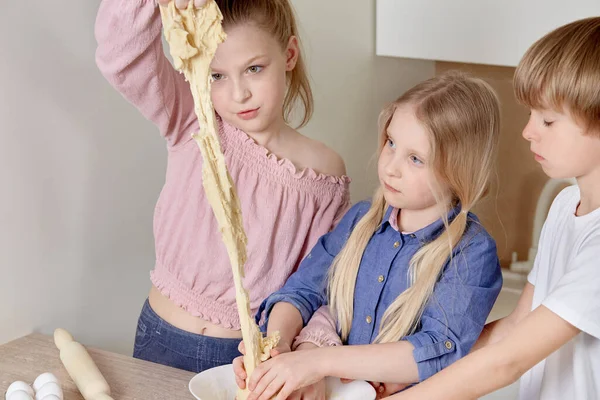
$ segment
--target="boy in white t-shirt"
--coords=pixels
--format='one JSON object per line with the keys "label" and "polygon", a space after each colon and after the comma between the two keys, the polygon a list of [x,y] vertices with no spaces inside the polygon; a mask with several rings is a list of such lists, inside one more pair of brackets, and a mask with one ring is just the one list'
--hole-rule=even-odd
{"label": "boy in white t-shirt", "polygon": [[389,399],[461,400],[473,399],[515,382],[520,376],[520,400],[600,400],[600,17],[593,17],[563,26],[543,37],[528,50],[516,70],[514,81],[516,98],[531,109],[531,117],[523,132],[524,138],[530,142],[531,152],[550,178],[576,177],[578,185],[566,188],[555,198],[543,229],[534,266],[516,309],[507,317],[487,325],[470,354],[426,381]]}

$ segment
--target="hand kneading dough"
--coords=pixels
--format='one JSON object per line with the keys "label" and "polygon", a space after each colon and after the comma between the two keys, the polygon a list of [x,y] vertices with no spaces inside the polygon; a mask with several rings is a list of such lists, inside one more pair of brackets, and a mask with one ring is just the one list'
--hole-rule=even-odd
{"label": "hand kneading dough", "polygon": [[[239,201],[221,151],[217,133],[218,129],[210,95],[211,82],[210,65],[218,45],[224,41],[226,36],[222,27],[222,15],[214,0],[208,0],[205,6],[198,8],[194,7],[191,0],[186,10],[178,10],[172,0],[166,7],[160,6],[165,37],[169,45],[175,68],[184,74],[191,87],[200,128],[200,132],[192,136],[199,146],[204,161],[203,168],[203,184],[209,201],[220,227],[222,236],[231,262],[236,292],[236,300],[246,352],[244,359],[245,368],[249,377],[260,362],[269,358],[271,349],[277,345],[279,338],[263,338],[261,332],[251,316],[248,292],[243,288],[242,281],[244,274],[243,267],[247,259],[246,250],[247,239],[243,226]],[[245,400],[249,393],[245,390],[238,393],[238,400]]]}

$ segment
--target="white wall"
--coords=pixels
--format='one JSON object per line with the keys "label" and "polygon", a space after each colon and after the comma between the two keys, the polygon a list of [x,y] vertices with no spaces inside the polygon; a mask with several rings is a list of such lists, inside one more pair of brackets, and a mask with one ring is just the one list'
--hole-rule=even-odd
{"label": "white wall", "polygon": [[[0,181],[3,185],[0,202],[0,344],[33,331],[50,333],[57,327],[66,327],[83,343],[130,354],[138,312],[149,288],[149,273],[154,261],[152,218],[154,204],[164,179],[165,147],[156,130],[104,82],[94,63],[93,25],[99,1],[79,1],[58,0],[51,2],[5,2],[0,13],[0,48],[4,51],[0,69]],[[378,58],[374,56],[374,3],[362,0],[296,0],[314,85],[317,109],[313,120],[304,132],[329,144],[343,155],[353,180],[353,199],[367,197],[374,186],[374,169],[366,169],[376,142],[376,116],[382,104],[392,100],[418,81],[434,75],[433,62]]]}
{"label": "white wall", "polygon": [[596,0],[576,0],[567,2],[562,0],[505,0],[501,1],[459,0],[450,1],[444,0],[377,0],[378,13],[377,40],[377,54],[392,56],[482,64],[510,66],[516,67],[519,61],[526,51],[535,41],[554,29],[571,22],[600,14],[600,3]]}
{"label": "white wall", "polygon": [[292,0],[298,14],[305,50],[308,55],[309,67],[312,78],[316,104],[316,111],[310,125],[304,130],[306,134],[324,141],[339,152],[344,157],[349,174],[352,178],[352,198],[356,201],[369,197],[377,186],[375,156],[377,141],[377,117],[383,106],[420,81],[435,76],[435,63],[428,61],[381,57],[375,56],[375,1],[361,0]]}

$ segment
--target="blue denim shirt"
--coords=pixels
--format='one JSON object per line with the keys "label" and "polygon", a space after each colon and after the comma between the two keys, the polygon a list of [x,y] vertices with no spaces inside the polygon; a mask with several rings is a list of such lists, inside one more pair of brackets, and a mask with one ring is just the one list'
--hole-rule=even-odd
{"label": "blue denim shirt", "polygon": [[[469,214],[467,227],[461,241],[454,249],[452,262],[448,261],[434,288],[433,294],[425,309],[415,334],[397,339],[409,341],[414,347],[413,355],[418,367],[420,381],[424,380],[466,355],[480,334],[502,286],[502,277],[495,242],[479,223],[476,216]],[[371,238],[361,261],[355,287],[353,320],[347,344],[354,345],[371,344],[377,336],[384,313],[388,307],[409,285],[409,262],[418,249],[424,244],[433,240],[444,230],[442,219],[412,234],[401,234],[389,224],[390,207],[380,227]],[[287,302],[299,309],[305,325],[320,306],[327,304],[327,272],[334,258],[341,250],[357,222],[365,215],[370,206],[370,202],[362,202],[351,208],[333,231],[321,237],[310,253],[282,288],[267,298],[261,305],[256,316],[257,322],[264,316],[267,320],[273,306],[278,302]],[[448,214],[451,221],[459,210],[458,206]]]}

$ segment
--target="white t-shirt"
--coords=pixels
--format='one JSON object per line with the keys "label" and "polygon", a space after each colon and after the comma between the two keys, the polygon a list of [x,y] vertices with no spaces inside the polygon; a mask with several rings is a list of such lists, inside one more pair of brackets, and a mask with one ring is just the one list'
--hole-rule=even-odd
{"label": "white t-shirt", "polygon": [[543,228],[533,269],[528,277],[529,282],[535,286],[532,309],[543,305],[563,319],[582,331],[575,338],[523,375],[520,382],[520,400],[593,400],[600,399],[600,208],[579,218],[575,214],[580,198],[578,186],[572,186],[563,190],[554,200]]}

